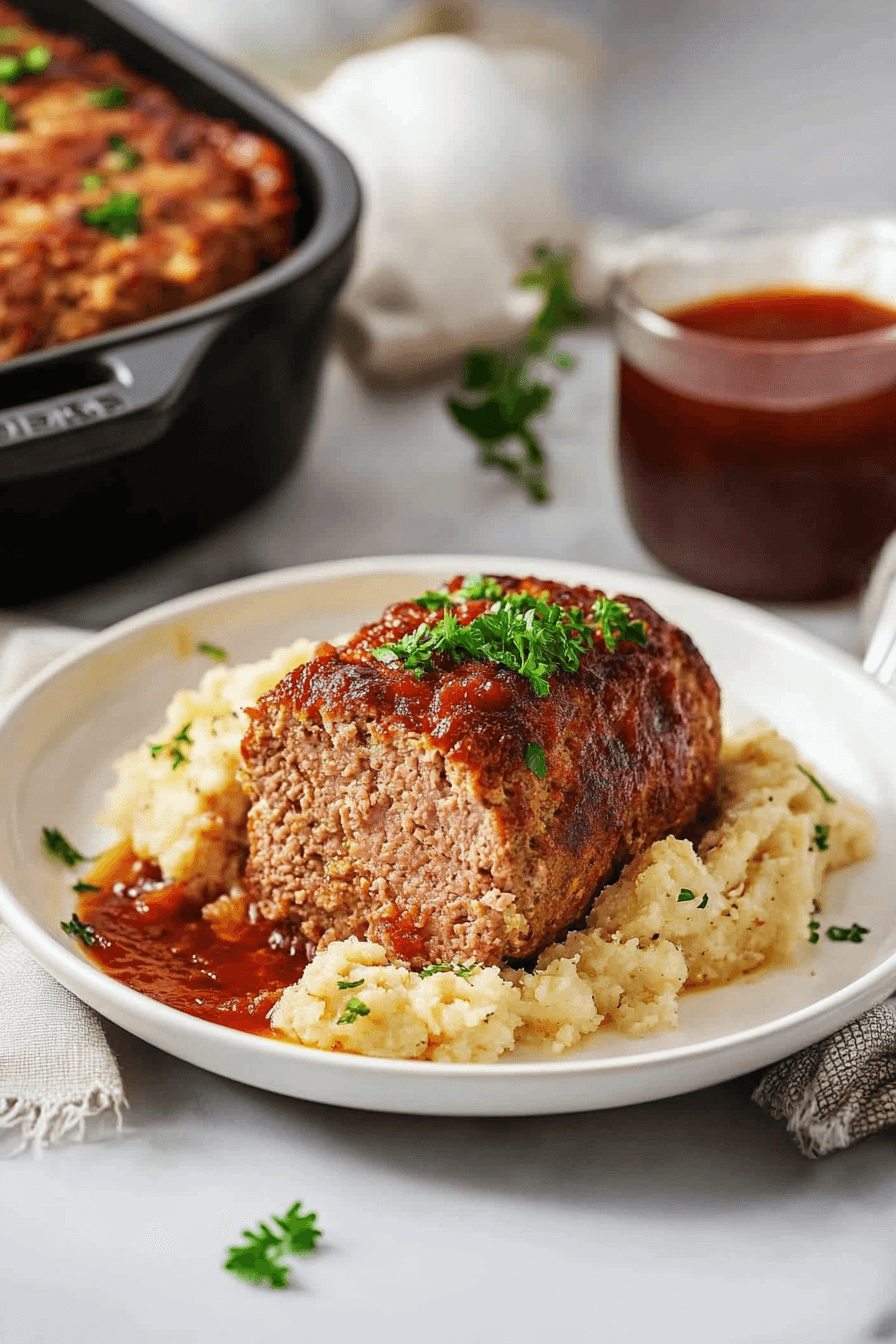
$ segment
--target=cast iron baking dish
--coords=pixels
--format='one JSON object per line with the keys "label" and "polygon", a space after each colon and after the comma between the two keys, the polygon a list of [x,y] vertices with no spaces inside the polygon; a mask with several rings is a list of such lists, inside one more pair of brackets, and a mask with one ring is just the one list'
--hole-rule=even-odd
{"label": "cast iron baking dish", "polygon": [[40,26],[85,37],[96,48],[113,50],[132,68],[169,88],[187,106],[268,135],[286,149],[293,163],[299,200],[293,249],[287,257],[246,282],[178,311],[0,364],[0,512],[4,562],[0,570],[0,604],[18,603],[71,588],[126,568],[205,531],[275,487],[298,458],[313,411],[336,295],[350,268],[360,206],[359,188],[350,164],[336,147],[247,78],[185,41],[124,0],[25,0],[23,7]]}

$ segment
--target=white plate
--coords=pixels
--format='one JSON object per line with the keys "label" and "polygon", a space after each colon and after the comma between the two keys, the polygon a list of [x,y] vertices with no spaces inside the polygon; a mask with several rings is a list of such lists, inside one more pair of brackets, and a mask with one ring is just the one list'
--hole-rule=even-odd
{"label": "white plate", "polygon": [[[359,560],[313,565],[231,583],[163,605],[112,628],[35,680],[16,698],[0,725],[0,915],[47,970],[82,999],[138,1037],[204,1068],[275,1092],[346,1106],[407,1113],[474,1115],[559,1113],[630,1104],[695,1089],[755,1069],[819,1039],[896,988],[896,925],[892,887],[896,861],[896,703],[847,656],[775,618],[733,600],[668,581],[556,561],[500,557],[436,556]],[[635,1041],[608,1031],[556,1060],[517,1053],[495,1065],[444,1065],[331,1054],[256,1037],[179,1013],[117,983],[88,962],[58,926],[72,908],[71,876],[41,853],[40,827],[58,826],[88,852],[97,852],[110,838],[94,821],[116,757],[157,728],[172,692],[197,682],[208,661],[184,652],[203,640],[226,646],[232,661],[253,660],[302,634],[324,639],[376,616],[387,603],[438,585],[456,572],[525,573],[642,596],[693,635],[723,687],[729,726],[764,716],[797,744],[832,789],[862,801],[878,818],[881,842],[875,859],[836,876],[829,888],[825,916],[842,925],[857,921],[872,930],[865,942],[807,945],[792,968],[758,974],[732,986],[684,996],[679,1029]]]}

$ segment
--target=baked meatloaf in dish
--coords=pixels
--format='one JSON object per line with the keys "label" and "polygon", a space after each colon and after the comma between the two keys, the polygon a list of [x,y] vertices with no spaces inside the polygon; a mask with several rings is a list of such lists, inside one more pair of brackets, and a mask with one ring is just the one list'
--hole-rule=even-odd
{"label": "baked meatloaf in dish", "polygon": [[262,265],[282,259],[290,249],[296,204],[292,167],[285,151],[269,139],[183,107],[169,91],[128,69],[114,53],[90,51],[85,41],[40,30],[19,11],[0,2],[0,360],[82,338],[191,304],[252,277]]}
{"label": "baked meatloaf in dish", "polygon": [[[452,960],[486,964],[531,957],[584,916],[596,892],[645,847],[694,823],[714,792],[720,747],[720,689],[690,638],[637,597],[610,600],[594,589],[495,576],[453,580],[446,592],[395,605],[341,647],[323,646],[249,710],[250,728],[243,741],[244,785],[250,800],[246,886],[262,917],[290,922],[311,948],[354,935],[377,943],[414,969]],[[497,640],[507,657],[493,661]]]}

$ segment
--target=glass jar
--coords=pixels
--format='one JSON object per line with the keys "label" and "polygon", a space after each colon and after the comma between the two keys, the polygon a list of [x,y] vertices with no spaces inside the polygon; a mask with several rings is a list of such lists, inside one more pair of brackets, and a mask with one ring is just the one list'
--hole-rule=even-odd
{"label": "glass jar", "polygon": [[[896,529],[896,221],[867,219],[785,224],[747,223],[678,234],[670,254],[626,274],[613,290],[613,321],[619,361],[618,440],[622,483],[630,517],[644,545],[670,570],[696,583],[747,599],[805,601],[847,596],[860,589],[884,540]],[[793,308],[828,304],[828,322],[782,325],[761,314],[763,296],[785,309],[790,294]],[[745,322],[753,305],[752,328],[730,317],[740,305]],[[716,308],[720,330],[705,329]]]}

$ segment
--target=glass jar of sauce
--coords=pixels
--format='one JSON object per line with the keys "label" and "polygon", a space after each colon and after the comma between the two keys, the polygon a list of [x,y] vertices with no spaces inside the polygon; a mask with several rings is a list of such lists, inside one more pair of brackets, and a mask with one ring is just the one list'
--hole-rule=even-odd
{"label": "glass jar of sauce", "polygon": [[896,227],[888,221],[845,221],[804,229],[756,230],[716,239],[704,233],[673,260],[652,263],[626,276],[614,293],[614,322],[619,358],[618,437],[622,483],[630,516],[643,543],[668,568],[693,582],[750,600],[806,601],[848,596],[862,585],[884,540],[896,529]]}

